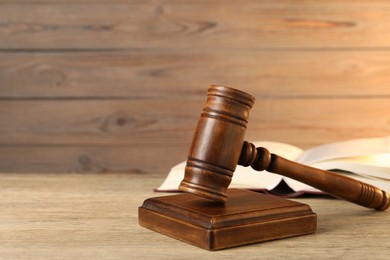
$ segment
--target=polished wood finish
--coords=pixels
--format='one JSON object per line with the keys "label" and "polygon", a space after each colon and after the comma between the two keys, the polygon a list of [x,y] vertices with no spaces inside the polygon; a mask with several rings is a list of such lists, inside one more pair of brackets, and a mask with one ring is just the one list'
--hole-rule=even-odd
{"label": "polished wood finish", "polygon": [[227,199],[226,191],[230,183],[237,164],[247,166],[251,165],[254,169],[259,171],[266,170],[295,179],[342,199],[367,207],[382,211],[387,209],[390,205],[390,195],[374,186],[334,173],[310,167],[287,160],[279,156],[272,154],[265,148],[256,148],[253,144],[243,141],[250,110],[254,102],[254,97],[241,91],[223,86],[210,86],[206,103],[198,123],[190,149],[185,170],[185,176],[178,189],[192,193],[213,200],[224,203]]}
{"label": "polished wood finish", "polygon": [[255,100],[253,96],[238,90],[221,86],[210,86],[208,92],[206,103],[197,125],[191,146],[189,152],[187,163],[185,169],[185,177],[181,183],[179,189],[186,192],[191,192],[216,201],[222,202],[226,202],[227,197],[226,193],[239,159],[241,150],[237,148],[242,146],[249,113]]}
{"label": "polished wood finish", "polygon": [[334,196],[368,208],[373,208],[379,211],[386,210],[390,205],[390,195],[384,191],[378,188],[363,182],[332,172],[318,169],[288,160],[280,156],[270,153],[266,148],[262,147],[257,148],[252,144],[245,142],[242,151],[239,164],[246,166],[250,166],[254,169],[258,171],[266,170],[275,173],[294,179],[307,184]]}
{"label": "polished wood finish", "polygon": [[[197,0],[182,1],[98,0],[0,0],[0,140],[0,172],[131,172],[136,169],[141,173],[166,175],[172,165],[185,159],[206,88],[212,83],[239,87],[257,97],[261,104],[253,108],[247,135],[249,140],[268,140],[289,143],[306,149],[321,144],[355,138],[383,136],[389,134],[390,88],[390,38],[388,32],[390,2],[379,0],[296,1],[243,0],[236,2]],[[156,164],[146,163],[157,158]]]}
{"label": "polished wood finish", "polygon": [[316,229],[317,218],[309,206],[304,204],[245,190],[235,189],[228,190],[229,200],[224,204],[204,199],[192,194],[184,194],[160,197],[147,199],[139,209],[139,222],[142,226],[208,250],[216,250],[294,236],[314,233]]}

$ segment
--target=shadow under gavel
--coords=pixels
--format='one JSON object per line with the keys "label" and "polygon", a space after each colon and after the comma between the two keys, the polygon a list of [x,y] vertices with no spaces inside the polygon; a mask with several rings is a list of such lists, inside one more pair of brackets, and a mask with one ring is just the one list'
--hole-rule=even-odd
{"label": "shadow under gavel", "polygon": [[199,120],[193,139],[185,169],[185,176],[179,187],[180,190],[198,195],[216,201],[225,203],[227,199],[227,189],[230,183],[237,164],[249,166],[258,171],[266,170],[278,174],[300,181],[336,197],[363,206],[381,211],[387,209],[390,204],[390,195],[377,187],[331,172],[314,168],[291,161],[271,153],[265,148],[256,148],[253,144],[243,141],[250,110],[254,104],[255,98],[247,93],[231,88],[220,86],[209,86],[207,101]]}

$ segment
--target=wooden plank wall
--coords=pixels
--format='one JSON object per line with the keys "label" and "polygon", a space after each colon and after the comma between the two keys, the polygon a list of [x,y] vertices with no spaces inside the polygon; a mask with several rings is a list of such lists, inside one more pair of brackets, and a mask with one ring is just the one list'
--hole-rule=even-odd
{"label": "wooden plank wall", "polygon": [[377,0],[292,1],[250,0],[236,1],[180,0],[51,0],[0,0],[0,172],[120,172],[165,174],[172,165],[185,158],[204,99],[208,84],[219,84],[239,88],[256,96],[257,101],[251,115],[247,136],[251,140],[269,140],[286,142],[306,148],[328,142],[353,138],[389,135],[390,129],[390,2]]}

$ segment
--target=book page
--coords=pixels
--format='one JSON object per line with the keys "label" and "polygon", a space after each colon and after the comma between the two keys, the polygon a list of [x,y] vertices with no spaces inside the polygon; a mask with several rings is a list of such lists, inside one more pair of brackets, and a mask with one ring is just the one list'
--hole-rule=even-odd
{"label": "book page", "polygon": [[349,171],[367,178],[371,178],[390,182],[390,154],[383,154],[381,155],[377,155],[356,157],[344,158],[337,159],[320,162],[309,165],[316,168],[325,169],[337,169],[345,171]]}
{"label": "book page", "polygon": [[[229,187],[234,188],[259,189],[272,189],[278,185],[282,178],[280,175],[269,173],[265,171],[259,172],[254,170],[250,167],[237,166],[237,167],[233,176],[231,184]],[[274,142],[261,141],[253,143],[258,147],[265,147],[272,153],[277,154],[290,160],[295,160],[302,152],[302,150],[294,146],[282,143]],[[184,170],[186,162],[182,162],[172,168],[165,180],[156,190],[159,191],[177,191],[181,181],[184,177]]]}
{"label": "book page", "polygon": [[[390,192],[390,154],[382,154],[380,155],[364,156],[344,158],[318,162],[309,165],[312,167],[325,170],[337,170],[348,171],[337,173],[342,175],[346,175],[351,178],[359,180],[376,186],[389,192]],[[317,192],[318,190],[303,183],[288,178],[284,178],[285,182],[293,189],[297,191]]]}
{"label": "book page", "polygon": [[[354,179],[357,180],[370,184],[383,190],[389,193],[390,193],[390,181],[384,181],[380,179],[374,178],[368,178],[364,176],[355,174],[356,173],[350,173],[344,172],[346,173],[338,173]],[[284,178],[284,181],[294,190],[298,192],[311,192],[316,193],[321,192],[321,191],[305,184],[289,178]]]}
{"label": "book page", "polygon": [[289,160],[295,161],[298,158],[302,155],[303,151],[303,150],[295,146],[289,144],[277,142],[265,141],[257,141],[252,143],[257,147],[263,147],[267,149],[272,153],[279,155]]}
{"label": "book page", "polygon": [[168,175],[164,181],[156,190],[157,191],[177,191],[181,181],[183,180],[184,176],[184,170],[186,163],[186,161],[185,161],[173,166]]}
{"label": "book page", "polygon": [[310,164],[315,163],[321,161],[325,161],[337,158],[355,157],[362,156],[374,155],[383,154],[390,154],[390,135],[385,137],[377,138],[365,138],[346,141],[329,144],[322,145],[305,151],[297,158],[297,162],[305,164]]}
{"label": "book page", "polygon": [[290,188],[296,192],[315,193],[323,193],[323,192],[313,187],[306,184],[290,178],[286,177],[283,178],[283,179],[287,184]]}
{"label": "book page", "polygon": [[[388,187],[390,178],[390,150],[389,143],[390,137],[372,138],[361,139],[343,142],[320,146],[304,152],[300,149],[294,146],[282,143],[274,142],[261,141],[253,143],[258,147],[265,147],[271,152],[293,161],[298,161],[316,168],[327,170],[338,169],[351,172],[350,177],[374,184],[379,187]],[[258,172],[249,167],[237,166],[230,187],[234,187],[252,189],[262,189],[271,190],[277,186],[283,178],[292,189],[298,192],[302,191],[309,192],[320,192],[320,191],[303,183],[275,174],[264,171]],[[180,183],[184,176],[185,161],[173,167],[165,180],[160,187],[155,190],[159,191],[177,191]],[[371,153],[375,154],[368,156],[361,156],[361,154],[367,155]],[[384,154],[378,154],[382,152],[388,152]],[[360,156],[351,156],[356,154]]]}

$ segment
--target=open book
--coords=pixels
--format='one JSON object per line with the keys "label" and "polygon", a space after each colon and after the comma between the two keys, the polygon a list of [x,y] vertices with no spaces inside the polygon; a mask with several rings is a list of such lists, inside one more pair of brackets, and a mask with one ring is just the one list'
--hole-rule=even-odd
{"label": "open book", "polygon": [[[333,170],[352,178],[368,183],[388,192],[390,192],[390,136],[387,137],[358,139],[335,143],[321,145],[305,151],[297,147],[288,144],[264,141],[254,142],[257,147],[265,147],[272,153],[279,155],[287,159],[317,168],[325,170]],[[267,191],[279,195],[296,196],[305,193],[321,193],[321,191],[305,184],[292,179],[265,171],[260,172],[256,171],[249,167],[237,166],[230,187]],[[177,191],[180,183],[184,176],[185,161],[172,168],[162,185],[155,190],[157,191]]]}

